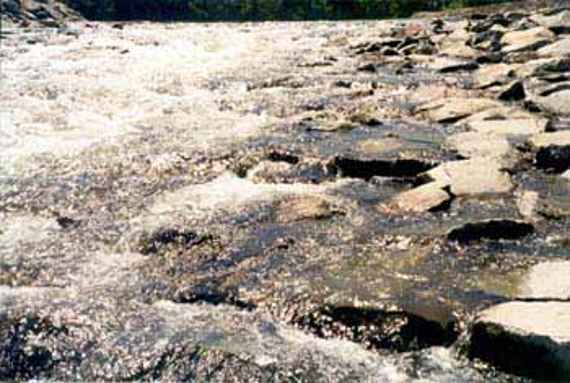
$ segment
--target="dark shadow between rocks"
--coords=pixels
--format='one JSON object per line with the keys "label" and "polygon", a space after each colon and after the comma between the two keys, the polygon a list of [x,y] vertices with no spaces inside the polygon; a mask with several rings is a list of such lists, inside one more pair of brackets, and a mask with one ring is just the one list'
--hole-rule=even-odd
{"label": "dark shadow between rocks", "polygon": [[372,308],[343,307],[326,306],[320,309],[293,321],[295,325],[323,338],[343,338],[362,344],[368,349],[402,352],[412,351],[434,346],[451,345],[457,338],[458,334],[453,323],[449,323],[445,327],[438,323],[404,311],[389,311]]}
{"label": "dark shadow between rocks", "polygon": [[365,160],[342,157],[336,157],[333,162],[333,166],[337,168],[342,177],[355,178],[363,179],[367,181],[376,176],[383,177],[412,178],[433,168],[438,164],[411,159],[381,160]]}
{"label": "dark shadow between rocks", "polygon": [[529,223],[503,219],[497,219],[471,223],[466,224],[457,228],[453,229],[447,234],[447,238],[452,241],[456,241],[462,243],[467,243],[484,239],[497,240],[505,239],[509,240],[513,240],[522,238],[533,233],[535,228]]}

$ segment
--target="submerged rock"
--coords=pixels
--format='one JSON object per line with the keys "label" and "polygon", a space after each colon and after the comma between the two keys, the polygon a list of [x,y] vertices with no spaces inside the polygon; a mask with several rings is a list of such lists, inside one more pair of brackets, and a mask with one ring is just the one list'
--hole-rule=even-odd
{"label": "submerged rock", "polygon": [[323,197],[311,196],[293,196],[295,197],[286,198],[280,201],[277,208],[277,222],[288,223],[309,219],[318,220],[332,217],[338,210],[334,209],[329,201]]}

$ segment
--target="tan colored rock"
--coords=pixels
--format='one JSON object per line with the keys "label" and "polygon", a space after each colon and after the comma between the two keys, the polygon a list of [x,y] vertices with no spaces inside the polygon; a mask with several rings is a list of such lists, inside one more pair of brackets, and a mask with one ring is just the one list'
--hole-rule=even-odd
{"label": "tan colored rock", "polygon": [[[518,375],[549,381],[570,381],[570,302],[552,302],[510,302],[494,306],[482,312],[473,326],[471,334],[470,351],[471,356],[481,359],[494,365],[505,371]],[[510,352],[496,352],[507,348]]]}
{"label": "tan colored rock", "polygon": [[492,108],[496,108],[501,106],[500,102],[484,98],[459,98],[453,97],[438,100],[425,104],[419,108],[418,112],[424,112],[429,119],[433,121],[443,123],[450,122],[454,122],[470,116],[476,113],[484,111]]}
{"label": "tan colored rock", "polygon": [[530,50],[534,50],[554,41],[556,35],[548,29],[543,27],[537,27],[526,30],[509,32],[504,35],[501,40],[502,44],[504,45],[503,52],[507,53],[511,53]]}
{"label": "tan colored rock", "polygon": [[536,97],[533,101],[542,109],[550,113],[566,116],[570,116],[570,89],[555,92],[545,97]]}
{"label": "tan colored rock", "polygon": [[562,32],[570,30],[570,10],[566,10],[568,9],[549,15],[542,15],[538,14],[531,17],[533,21],[541,26],[552,29],[553,30]]}
{"label": "tan colored rock", "polygon": [[459,154],[463,157],[468,158],[485,157],[500,158],[508,155],[511,149],[509,142],[503,137],[493,134],[474,132],[466,132],[453,135],[448,138],[447,144]]}
{"label": "tan colored rock", "polygon": [[514,76],[516,72],[516,65],[502,63],[485,66],[476,71],[474,75],[474,80],[476,88],[485,88],[497,84],[501,84],[511,80]]}
{"label": "tan colored rock", "polygon": [[541,148],[551,146],[563,146],[570,145],[570,130],[564,130],[562,131],[543,133],[532,136],[529,140],[529,143],[536,148]]}
{"label": "tan colored rock", "polygon": [[328,201],[324,197],[304,195],[305,196],[295,196],[284,199],[278,204],[277,211],[277,222],[287,223],[310,219],[315,220],[329,218],[336,212]]}
{"label": "tan colored rock", "polygon": [[543,57],[566,56],[570,56],[570,38],[564,38],[559,40],[540,49],[538,51],[539,56]]}
{"label": "tan colored rock", "polygon": [[447,42],[441,45],[443,46],[439,49],[439,53],[448,56],[468,59],[474,59],[479,55],[479,51],[476,50],[468,46],[463,42],[451,43]]}
{"label": "tan colored rock", "polygon": [[564,71],[564,68],[568,66],[569,62],[568,58],[555,56],[551,58],[541,58],[534,60],[528,61],[523,64],[518,65],[516,68],[516,74],[518,77],[525,78],[542,75],[556,73]]}
{"label": "tan colored rock", "polygon": [[451,193],[457,196],[474,196],[498,194],[510,192],[513,187],[509,175],[500,170],[501,164],[495,158],[474,158],[467,160],[447,162],[427,172],[427,174],[435,181],[449,186]]}
{"label": "tan colored rock", "polygon": [[450,195],[442,188],[445,186],[436,182],[431,182],[426,184],[402,193],[398,195],[391,201],[390,206],[391,208],[402,212],[411,213],[422,213],[438,207],[451,199]]}
{"label": "tan colored rock", "polygon": [[503,136],[527,136],[541,133],[545,131],[549,123],[548,119],[534,118],[532,119],[520,119],[498,120],[492,120],[474,121],[467,124],[471,129],[479,133],[492,134]]}
{"label": "tan colored rock", "polygon": [[530,120],[537,119],[536,115],[533,114],[520,109],[502,105],[495,108],[488,109],[482,112],[476,113],[471,116],[460,121],[459,124],[469,126],[474,122],[504,120],[520,120],[525,119]]}
{"label": "tan colored rock", "polygon": [[472,70],[477,69],[478,66],[479,65],[472,61],[467,61],[455,58],[443,57],[437,57],[427,65],[429,69],[442,73],[448,73],[467,70]]}
{"label": "tan colored rock", "polygon": [[517,207],[521,216],[531,221],[535,221],[541,218],[537,213],[537,208],[539,201],[540,197],[538,192],[534,191],[525,190],[516,194],[517,199],[516,201]]}
{"label": "tan colored rock", "polygon": [[570,261],[554,261],[552,262],[546,262],[538,264],[532,267],[522,279],[521,283],[518,290],[517,298],[530,299],[547,299],[570,300]]}

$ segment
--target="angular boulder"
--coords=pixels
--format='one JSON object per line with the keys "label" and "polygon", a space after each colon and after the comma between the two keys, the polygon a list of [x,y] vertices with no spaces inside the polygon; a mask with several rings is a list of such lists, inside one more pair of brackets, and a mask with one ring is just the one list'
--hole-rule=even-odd
{"label": "angular boulder", "polygon": [[402,193],[398,195],[391,201],[390,205],[391,209],[401,212],[410,213],[421,213],[435,209],[441,206],[450,200],[451,196],[443,189],[443,185],[436,182],[431,182],[426,184]]}
{"label": "angular boulder", "polygon": [[558,381],[570,381],[570,302],[554,302],[510,302],[494,306],[482,312],[472,327],[468,352],[469,358],[477,358],[487,362],[509,373],[541,380]]}

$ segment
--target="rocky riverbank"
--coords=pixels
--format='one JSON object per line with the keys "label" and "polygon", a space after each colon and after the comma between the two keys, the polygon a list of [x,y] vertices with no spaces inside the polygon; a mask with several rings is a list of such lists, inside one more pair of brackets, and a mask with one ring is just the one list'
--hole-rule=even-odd
{"label": "rocky riverbank", "polygon": [[71,23],[67,28],[21,29],[3,35],[0,127],[0,379],[113,380],[187,379],[221,381],[423,381],[428,382],[568,380],[570,361],[568,348],[570,224],[570,9],[386,21],[234,24]]}

